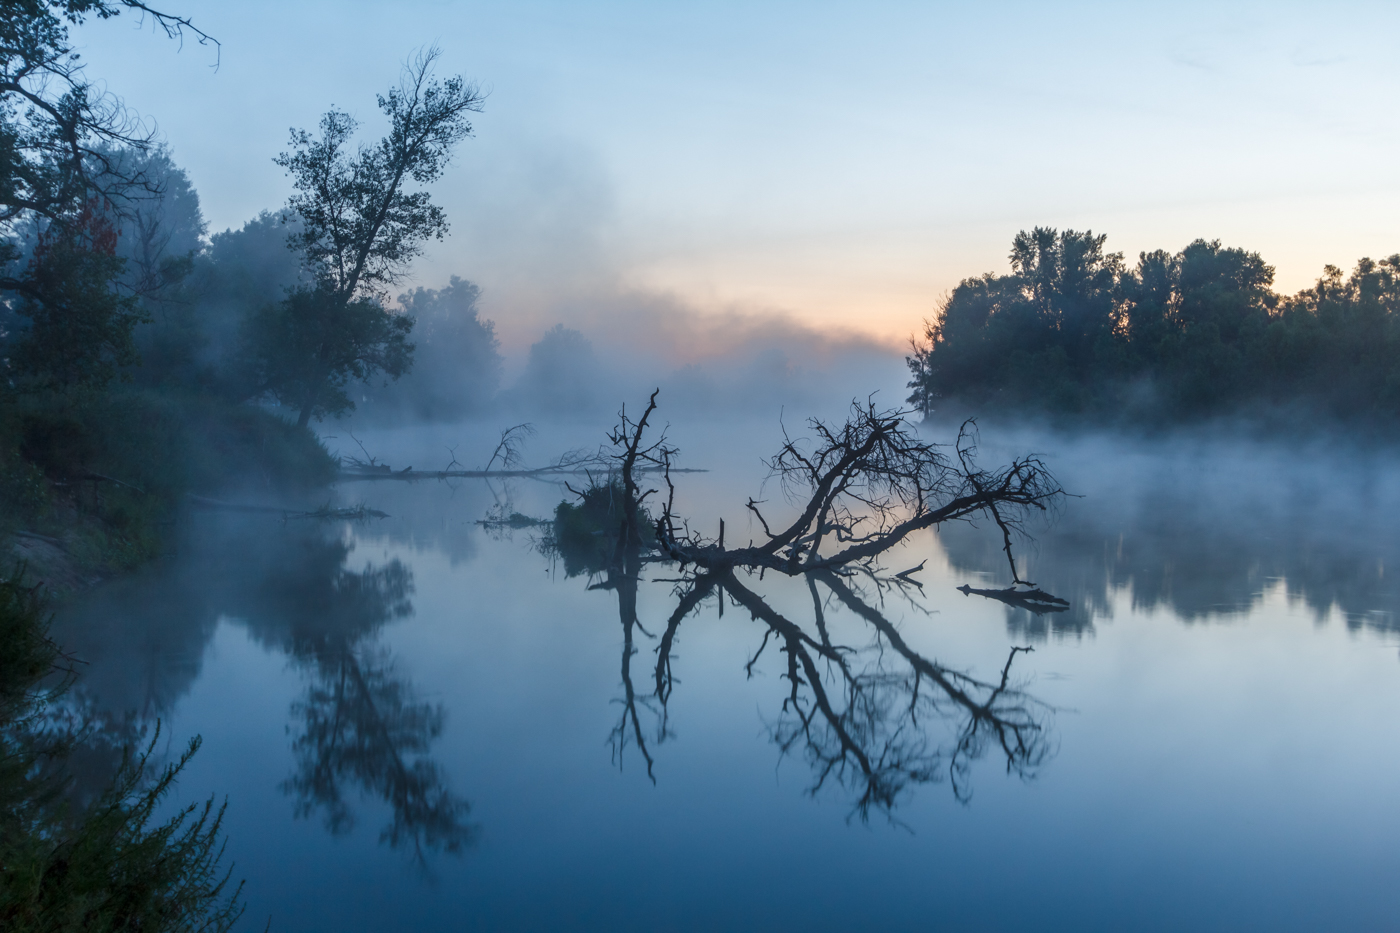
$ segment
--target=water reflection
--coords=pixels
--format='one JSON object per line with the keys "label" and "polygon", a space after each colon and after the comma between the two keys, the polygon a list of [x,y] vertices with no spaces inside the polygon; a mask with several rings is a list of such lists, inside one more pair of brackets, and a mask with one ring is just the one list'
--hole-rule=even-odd
{"label": "water reflection", "polygon": [[[1254,606],[1270,586],[1281,585],[1290,599],[1304,603],[1320,621],[1335,609],[1350,627],[1393,630],[1400,626],[1400,592],[1386,570],[1400,566],[1400,543],[1388,521],[1398,503],[1395,490],[1380,483],[1364,465],[1297,462],[1254,452],[1252,457],[1228,461],[1222,453],[1209,467],[1183,460],[1145,470],[1124,458],[1107,458],[1066,481],[1066,487],[1092,491],[1082,499],[1071,500],[1051,524],[1036,530],[1026,573],[1046,589],[1069,600],[1069,611],[1056,614],[1008,608],[1008,625],[1015,636],[1040,640],[1052,634],[1076,635],[1092,631],[1096,619],[1112,617],[1116,594],[1128,596],[1134,611],[1165,609],[1187,622],[1242,613]],[[994,528],[949,523],[938,530],[952,566],[961,573],[980,576],[995,564],[1001,540]],[[1121,469],[1132,481],[1109,482],[1103,478]]]}
{"label": "water reflection", "polygon": [[320,812],[329,831],[348,833],[355,822],[351,801],[358,796],[383,801],[393,812],[379,839],[392,847],[409,849],[420,858],[427,850],[459,851],[473,839],[468,803],[453,792],[429,752],[444,728],[444,707],[422,701],[380,637],[386,625],[412,616],[412,572],[398,560],[351,570],[352,547],[335,529],[297,527],[253,519],[236,518],[202,522],[181,559],[143,576],[105,588],[66,611],[56,624],[56,635],[92,667],[70,699],[91,722],[108,724],[112,739],[101,744],[111,758],[143,736],[190,689],[220,618],[240,621],[258,643],[289,656],[308,682],[305,693],[290,709],[294,773],[282,784],[301,818]]}
{"label": "water reflection", "polygon": [[321,810],[327,829],[337,835],[349,832],[355,821],[345,796],[348,789],[383,799],[392,809],[392,821],[380,831],[380,840],[395,848],[411,845],[420,859],[425,849],[457,852],[473,840],[475,828],[465,822],[470,806],[447,788],[441,769],[428,756],[432,742],[441,735],[445,712],[442,706],[417,701],[411,683],[396,674],[389,653],[380,647],[346,641],[329,645],[311,655],[297,657],[313,679],[304,698],[293,704],[293,717],[300,729],[293,741],[297,772],[281,786],[296,799],[296,816],[304,817]]}
{"label": "water reflection", "polygon": [[[1006,772],[1029,778],[1050,758],[1054,746],[1049,724],[1051,709],[1025,692],[1012,676],[1014,657],[1030,647],[1012,647],[997,680],[984,681],[934,661],[913,648],[887,616],[850,577],[831,570],[804,575],[811,599],[810,623],[785,616],[735,571],[701,572],[665,581],[676,584],[674,608],[655,635],[638,620],[638,591],[646,554],[634,541],[589,589],[615,592],[622,631],[620,718],[609,739],[618,764],[628,746],[636,748],[655,782],[653,747],[673,737],[667,719],[675,685],[674,650],[682,625],[708,605],[745,611],[762,626],[762,636],[745,668],[749,676],[769,649],[784,655],[782,678],[789,684],[768,731],[781,756],[802,758],[813,774],[808,790],[814,796],[830,785],[840,786],[852,800],[852,813],[864,821],[873,810],[893,819],[893,810],[919,785],[948,782],[959,801],[970,800],[972,764],[992,753],[1003,759]],[[832,638],[827,616],[843,608],[864,623],[867,642],[859,646],[843,645]],[[652,683],[638,689],[632,661],[640,652],[639,635],[655,644]],[[915,585],[899,577],[871,578],[869,583],[882,597],[906,595]]]}
{"label": "water reflection", "polygon": [[[873,809],[887,816],[918,785],[948,780],[957,799],[969,800],[971,765],[995,747],[1010,773],[1030,777],[1051,756],[1046,707],[1010,680],[1018,648],[1010,650],[997,683],[984,681],[931,660],[915,650],[869,596],[914,598],[916,567],[889,575],[880,558],[917,530],[960,515],[988,514],[1005,534],[1004,556],[1015,575],[1011,536],[1029,510],[1045,510],[1062,492],[1039,460],[1025,457],[989,472],[976,465],[976,435],[961,431],[953,458],[916,435],[899,412],[880,411],[871,403],[852,405],[844,426],[809,421],[814,440],[785,438],[784,447],[768,464],[789,495],[794,516],[771,524],[752,498],[747,505],[768,540],[726,549],[723,520],[716,539],[705,539],[674,511],[673,457],[663,429],[658,440],[645,436],[659,393],[653,393],[641,417],[633,421],[624,410],[610,435],[612,471],[557,508],[550,544],[570,575],[586,571],[601,579],[589,588],[615,591],[623,634],[621,718],[610,734],[616,761],[633,744],[655,780],[652,749],[671,737],[667,716],[675,685],[673,649],[683,622],[713,596],[721,615],[728,604],[763,625],[762,637],[745,668],[750,676],[769,647],[782,655],[787,690],[768,732],[783,757],[801,757],[812,771],[811,795],[837,784],[853,798],[853,814],[867,820]],[[675,567],[676,603],[658,637],[650,635],[638,617],[638,590],[644,565]],[[754,589],[766,575],[807,586],[813,610],[809,626],[795,620]],[[638,633],[657,642],[653,690],[639,692],[632,671]],[[839,606],[859,620],[860,647],[834,640],[826,616]],[[660,515],[649,514],[646,501],[655,495]]]}

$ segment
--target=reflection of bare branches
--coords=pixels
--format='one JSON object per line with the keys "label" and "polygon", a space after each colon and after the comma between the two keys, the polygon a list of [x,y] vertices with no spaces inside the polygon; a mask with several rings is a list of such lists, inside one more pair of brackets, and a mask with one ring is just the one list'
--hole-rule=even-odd
{"label": "reflection of bare branches", "polygon": [[655,669],[655,695],[664,709],[674,685],[671,664],[676,637],[681,623],[718,585],[716,578],[710,575],[701,574],[696,576],[680,597],[676,608],[668,619],[656,650],[657,657]]}
{"label": "reflection of bare branches", "polygon": [[[878,651],[874,660],[858,669],[855,653],[815,641],[736,581],[729,583],[736,600],[778,636],[788,657],[786,675],[791,687],[773,737],[785,754],[800,747],[816,773],[813,794],[831,780],[858,792],[856,810],[863,820],[873,807],[889,814],[908,785],[938,781],[945,770],[959,800],[970,799],[970,763],[984,755],[989,737],[996,736],[1010,771],[1028,777],[1046,759],[1047,749],[1036,703],[1009,685],[1010,657],[998,685],[989,684],[926,659],[907,645],[892,624],[833,574],[818,577],[844,604],[876,629],[878,643],[888,644],[908,668],[898,672],[887,667],[887,655]],[[951,747],[931,741],[923,717],[953,728],[958,737]]]}
{"label": "reflection of bare branches", "polygon": [[1066,612],[1070,607],[1069,602],[1037,588],[1023,590],[1012,587],[1000,589],[978,589],[965,584],[956,588],[965,595],[977,595],[1003,602],[1009,606],[1026,610],[1036,614]]}
{"label": "reflection of bare branches", "polygon": [[[761,643],[744,668],[750,675],[771,641],[785,657],[783,677],[789,684],[772,737],[784,755],[800,752],[814,771],[813,794],[832,783],[855,792],[854,812],[865,820],[873,809],[889,815],[911,786],[948,779],[958,800],[969,800],[971,764],[995,747],[1004,756],[1008,772],[1029,778],[1051,753],[1044,720],[1049,710],[1011,682],[1011,665],[1020,647],[1012,648],[997,682],[986,682],[923,657],[849,582],[854,576],[869,580],[882,600],[887,591],[910,596],[923,563],[891,576],[880,569],[879,557],[915,530],[986,510],[1006,534],[1006,556],[1011,560],[1010,533],[1028,509],[1043,509],[1062,493],[1037,459],[1027,457],[991,474],[971,466],[970,426],[959,437],[957,467],[905,429],[901,413],[856,406],[851,420],[841,430],[812,422],[821,442],[811,452],[790,438],[770,465],[790,493],[800,486],[808,496],[799,518],[775,533],[753,499],[748,505],[769,538],[766,544],[726,550],[722,536],[713,543],[677,531],[669,464],[675,453],[662,438],[649,444],[642,438],[657,405],[655,392],[638,420],[626,417],[610,435],[616,468],[607,487],[623,500],[607,512],[617,527],[604,580],[590,588],[616,591],[623,630],[623,714],[610,739],[618,762],[628,742],[637,745],[654,783],[654,762],[639,711],[648,709],[658,718],[657,743],[668,737],[667,712],[676,681],[672,666],[680,625],[712,593],[731,601],[765,626]],[[658,638],[652,695],[638,696],[630,671],[638,624],[637,591],[643,549],[649,547],[643,503],[657,490],[643,490],[635,475],[642,466],[661,470],[669,493],[653,536],[664,556],[680,563],[676,604]],[[738,576],[768,570],[805,578],[812,602],[816,635],[777,611]],[[833,643],[827,623],[827,610],[819,586],[872,629],[872,648],[861,651]],[[938,740],[934,728],[948,729],[951,739]],[[577,493],[584,501],[601,486]]]}
{"label": "reflection of bare branches", "polygon": [[[782,677],[789,683],[772,737],[783,754],[801,754],[814,771],[811,794],[832,783],[855,793],[854,812],[866,820],[873,809],[889,816],[910,787],[948,779],[958,800],[971,799],[971,765],[995,748],[1003,755],[1008,773],[1032,777],[1052,752],[1044,719],[1050,710],[1012,684],[1011,667],[1015,655],[1030,648],[1013,647],[998,681],[987,682],[929,660],[910,647],[893,624],[837,575],[828,572],[808,576],[819,621],[817,638],[780,612],[734,576],[699,575],[681,590],[676,606],[657,640],[654,690],[639,695],[631,674],[631,658],[638,652],[634,633],[643,630],[636,619],[636,577],[613,578],[593,588],[616,590],[623,627],[621,716],[609,739],[618,764],[629,743],[639,749],[652,782],[656,781],[649,734],[658,742],[668,739],[667,713],[676,679],[672,670],[673,650],[681,624],[710,595],[720,591],[764,625],[762,643],[745,668],[751,672],[771,641],[785,657]],[[826,629],[818,583],[874,630],[874,646],[862,652],[832,643]],[[653,732],[643,723],[648,711],[658,720]],[[931,733],[946,730],[952,738],[940,742]]]}
{"label": "reflection of bare branches", "polygon": [[[827,572],[817,576],[845,605],[872,625],[878,633],[909,666],[914,676],[911,703],[919,699],[921,682],[926,681],[938,689],[954,710],[967,718],[949,762],[949,774],[958,799],[968,799],[967,777],[969,764],[984,753],[987,739],[994,735],[1006,759],[1007,772],[1031,776],[1050,754],[1040,715],[1048,709],[1009,684],[1010,668],[1016,654],[1033,650],[1027,647],[1012,647],[998,684],[992,685],[944,667],[921,656],[906,643],[894,626],[835,574]],[[937,708],[945,701],[925,694],[924,701]]]}
{"label": "reflection of bare branches", "polygon": [[[638,708],[642,707],[656,714],[649,698],[637,696],[631,676],[631,659],[637,652],[634,642],[634,630],[642,629],[637,621],[636,608],[637,579],[635,575],[625,576],[611,588],[617,589],[624,636],[621,664],[621,676],[624,692],[623,698],[619,701],[623,709],[619,723],[612,731],[609,740],[615,762],[621,767],[625,748],[630,741],[638,750],[646,763],[648,776],[655,784],[654,761],[648,747]],[[664,741],[668,734],[663,716],[656,730],[657,743]]]}
{"label": "reflection of bare branches", "polygon": [[[626,746],[631,740],[645,760],[649,778],[655,783],[654,761],[648,747],[638,707],[657,713],[648,698],[638,696],[631,676],[631,660],[637,650],[634,644],[634,630],[647,634],[638,621],[637,608],[637,594],[640,565],[640,544],[628,530],[630,526],[625,519],[623,531],[619,538],[619,548],[606,581],[594,588],[615,590],[618,597],[619,615],[623,630],[623,643],[621,663],[621,677],[624,693],[621,703],[623,710],[619,723],[612,731],[609,741],[612,748],[615,762],[621,767]],[[661,743],[668,735],[665,718],[662,714],[656,730],[656,742]],[[635,521],[637,515],[635,511],[629,513],[631,521]]]}

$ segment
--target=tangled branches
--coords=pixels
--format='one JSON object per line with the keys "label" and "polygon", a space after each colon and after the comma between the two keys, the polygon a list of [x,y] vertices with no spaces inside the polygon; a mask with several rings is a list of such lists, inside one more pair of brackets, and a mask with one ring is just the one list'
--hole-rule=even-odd
{"label": "tangled branches", "polygon": [[[853,814],[865,820],[873,810],[889,815],[912,786],[947,780],[959,801],[969,800],[971,763],[991,753],[1003,758],[1008,773],[1031,777],[1054,751],[1047,723],[1050,708],[1028,695],[1010,676],[1016,655],[1031,648],[1012,647],[998,678],[982,679],[932,660],[915,649],[854,580],[864,578],[880,592],[918,587],[910,578],[921,566],[889,577],[880,573],[880,558],[915,531],[979,513],[990,517],[1003,532],[1014,580],[1022,585],[1011,549],[1012,536],[1028,514],[1049,508],[1063,492],[1039,460],[1028,456],[994,471],[976,467],[974,425],[965,423],[951,452],[920,439],[900,413],[857,404],[842,427],[811,421],[814,440],[805,443],[785,435],[782,449],[767,464],[798,513],[787,525],[776,528],[752,498],[747,504],[767,540],[735,548],[726,548],[722,522],[718,540],[702,540],[676,515],[671,446],[643,438],[657,407],[655,392],[639,420],[625,416],[609,437],[614,449],[610,486],[622,501],[610,517],[611,558],[594,588],[615,591],[623,630],[621,715],[610,738],[618,762],[629,744],[638,750],[654,782],[656,761],[650,744],[669,740],[668,707],[676,681],[672,670],[681,624],[713,599],[722,615],[726,604],[745,612],[762,627],[762,641],[745,668],[750,676],[771,644],[781,655],[786,691],[770,735],[782,754],[802,757],[813,771],[812,793],[837,784],[855,797]],[[673,609],[655,640],[654,685],[639,690],[632,676],[639,635],[651,638],[638,617],[640,569],[648,560],[680,564]],[[811,593],[814,627],[782,614],[752,586],[768,570],[803,580]],[[844,609],[866,630],[869,643],[856,649],[833,641],[826,613]],[[659,489],[642,487],[639,473],[660,473],[668,494],[659,518],[651,519],[643,506]]]}
{"label": "tangled branches", "polygon": [[870,403],[852,405],[850,418],[838,428],[814,418],[810,423],[816,441],[810,444],[787,437],[781,451],[767,463],[788,499],[798,504],[801,511],[788,525],[775,530],[752,497],[746,507],[762,527],[766,542],[727,550],[721,541],[707,541],[677,529],[679,522],[669,504],[657,524],[657,538],[666,557],[710,572],[734,568],[777,571],[791,576],[855,565],[873,567],[881,556],[915,532],[947,521],[988,514],[1003,532],[1014,581],[1021,584],[1011,549],[1011,535],[1031,510],[1045,510],[1064,493],[1040,460],[1032,455],[990,471],[976,466],[975,422],[963,423],[952,458],[914,433],[901,410],[879,411]]}

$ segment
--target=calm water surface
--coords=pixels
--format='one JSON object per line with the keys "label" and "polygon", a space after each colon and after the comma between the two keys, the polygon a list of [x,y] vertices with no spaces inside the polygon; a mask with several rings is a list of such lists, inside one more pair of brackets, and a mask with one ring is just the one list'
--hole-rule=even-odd
{"label": "calm water surface", "polygon": [[[847,670],[818,659],[816,677],[881,782],[893,805],[870,804],[871,778],[857,765],[828,768],[842,748],[803,671],[796,708],[781,634],[730,595],[705,597],[675,628],[664,705],[656,695],[657,646],[678,603],[674,567],[650,566],[637,591],[638,624],[629,631],[605,577],[569,576],[532,529],[497,531],[474,524],[498,503],[542,517],[567,493],[551,483],[346,484],[336,496],[390,513],[375,523],[316,525],[257,515],[199,514],[179,555],[140,578],[107,585],[59,619],[59,636],[91,665],[76,697],[116,740],[160,729],[174,748],[197,732],[206,742],[179,786],[186,798],[227,794],[229,853],[247,883],[248,925],[284,930],[1242,930],[1392,929],[1400,924],[1400,658],[1396,476],[1387,459],[1206,441],[1134,447],[1119,442],[1010,435],[983,450],[988,461],[1020,448],[1040,449],[1076,497],[1023,549],[1030,579],[1071,602],[1067,612],[1039,616],[955,590],[1008,582],[998,538],[966,525],[916,539],[889,561],[891,571],[929,560],[913,599],[865,585],[848,597],[819,584],[816,601],[832,644],[849,647]],[[681,509],[709,533],[725,517],[730,538],[751,534],[742,503],[763,493],[761,463],[777,432],[713,427],[678,436],[688,464],[713,470],[682,478]],[[913,690],[912,666],[998,685],[1012,648],[1022,646],[992,707],[1033,726],[1018,747],[926,678]],[[804,581],[748,580],[765,610],[820,640],[813,594]],[[397,463],[446,459],[437,435],[378,437]],[[897,632],[902,650],[877,635],[876,617]]]}

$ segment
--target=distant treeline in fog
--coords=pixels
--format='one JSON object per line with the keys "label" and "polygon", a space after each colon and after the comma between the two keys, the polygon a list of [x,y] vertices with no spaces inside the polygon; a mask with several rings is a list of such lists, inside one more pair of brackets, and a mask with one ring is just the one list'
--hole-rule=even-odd
{"label": "distant treeline in fog", "polygon": [[[282,335],[276,320],[292,294],[315,283],[302,253],[288,245],[302,227],[295,212],[266,210],[240,227],[208,235],[197,192],[165,148],[117,153],[131,172],[140,172],[161,194],[136,203],[120,220],[113,251],[127,294],[136,296],[131,313],[131,351],[119,358],[108,352],[116,381],[160,393],[196,393],[234,402],[280,402],[290,418],[300,414],[296,398],[267,377],[268,342]],[[373,303],[402,327],[400,365],[371,367],[361,376],[349,368],[322,396],[312,412],[317,419],[350,415],[374,423],[448,422],[506,407],[553,410],[566,414],[599,404],[614,406],[621,400],[597,398],[604,373],[590,342],[580,332],[555,324],[531,346],[518,381],[503,387],[503,361],[493,322],[478,313],[479,287],[453,275],[443,288],[414,287]],[[11,302],[6,323],[11,345],[19,345],[33,329]],[[12,264],[18,269],[32,262],[34,235]]]}
{"label": "distant treeline in fog", "polygon": [[1329,264],[1315,286],[1289,297],[1272,290],[1274,270],[1258,254],[1200,238],[1174,254],[1163,250],[1142,253],[1133,267],[1119,253],[1104,252],[1105,235],[1040,227],[1015,237],[1010,254],[1011,272],[964,279],[942,303],[910,358],[912,403],[926,412],[990,410],[1073,414],[1100,421],[1155,423],[1283,411],[1349,420],[1394,421],[1400,412],[1400,256],[1360,260],[1349,275]]}

